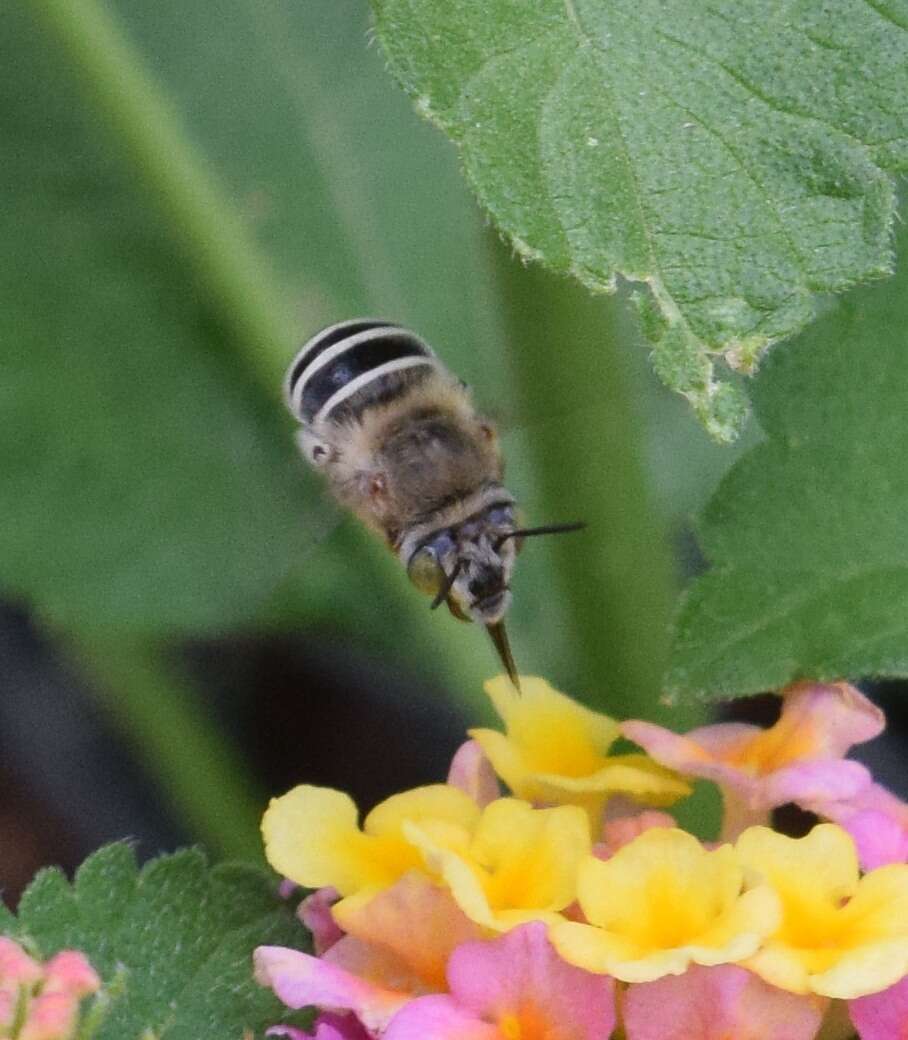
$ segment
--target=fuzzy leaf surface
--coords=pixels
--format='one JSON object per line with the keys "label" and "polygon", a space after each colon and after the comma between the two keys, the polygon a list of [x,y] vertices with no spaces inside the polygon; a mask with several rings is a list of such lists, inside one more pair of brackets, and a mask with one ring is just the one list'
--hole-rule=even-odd
{"label": "fuzzy leaf surface", "polygon": [[720,355],[736,369],[749,372],[767,345],[802,328],[812,316],[812,294],[844,288],[890,270],[889,232],[894,210],[891,172],[908,162],[908,4],[903,0],[717,0],[692,5],[684,0],[397,0],[373,0],[379,32],[393,70],[422,113],[443,128],[460,147],[466,174],[481,200],[523,255],[572,273],[593,289],[611,288],[619,275],[648,283],[651,293],[643,297],[647,334],[655,345],[654,365],[665,382],[688,397],[711,432],[721,440],[733,437],[746,410],[734,385],[716,380],[713,361]]}
{"label": "fuzzy leaf surface", "polygon": [[799,678],[833,679],[908,675],[908,427],[904,418],[908,392],[908,270],[905,265],[908,235],[902,232],[899,273],[893,281],[859,291],[837,305],[787,349],[772,353],[754,384],[755,412],[768,438],[735,463],[706,508],[700,527],[701,546],[712,566],[687,592],[677,623],[669,692],[674,697],[729,697],[776,689]]}
{"label": "fuzzy leaf surface", "polygon": [[288,905],[277,899],[274,880],[253,868],[231,865],[209,868],[202,853],[188,849],[158,858],[138,870],[132,850],[125,843],[105,847],[86,860],[71,884],[58,869],[42,870],[21,898],[14,935],[28,942],[43,959],[64,948],[77,948],[85,952],[111,992],[111,1002],[97,1036],[99,1040],[123,1040],[148,1036],[171,1040],[221,1040],[226,1036],[262,1035],[267,1026],[283,1020],[286,1010],[269,991],[256,984],[252,976],[252,950],[259,944],[285,944],[304,949],[309,939]]}

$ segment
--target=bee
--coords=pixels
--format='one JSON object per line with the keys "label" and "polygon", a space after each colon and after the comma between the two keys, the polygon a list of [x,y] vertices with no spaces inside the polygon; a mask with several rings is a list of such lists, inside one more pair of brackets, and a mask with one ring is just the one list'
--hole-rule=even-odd
{"label": "bee", "polygon": [[511,680],[518,686],[517,672],[503,621],[512,601],[511,580],[516,558],[525,537],[576,530],[584,525],[575,523],[527,529],[519,526],[515,497],[503,485],[504,461],[494,425],[475,410],[469,389],[444,366],[429,345],[409,329],[378,319],[353,319],[322,329],[302,346],[287,371],[284,388],[288,408],[301,425],[296,440],[305,459],[325,475],[335,498],[382,538],[402,563],[413,585],[432,598],[432,610],[444,602],[456,618],[484,625]]}

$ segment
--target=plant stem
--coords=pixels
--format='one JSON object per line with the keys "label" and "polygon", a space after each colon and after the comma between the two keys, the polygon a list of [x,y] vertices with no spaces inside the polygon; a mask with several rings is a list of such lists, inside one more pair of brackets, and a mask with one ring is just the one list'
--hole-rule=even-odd
{"label": "plant stem", "polygon": [[294,329],[287,301],[266,258],[257,249],[239,214],[183,128],[177,111],[104,5],[96,0],[30,0],[30,9],[79,79],[130,165],[132,174],[143,184],[177,246],[194,271],[202,293],[260,383],[272,398],[278,391]]}
{"label": "plant stem", "polygon": [[82,633],[68,643],[95,699],[120,730],[135,756],[146,767],[177,816],[216,854],[230,858],[261,860],[262,854],[258,825],[267,797],[249,777],[244,762],[207,717],[196,692],[154,645],[121,637]]}
{"label": "plant stem", "polygon": [[614,298],[592,297],[584,290],[535,268],[524,268],[501,251],[499,269],[510,316],[512,366],[524,413],[532,429],[536,472],[546,507],[545,522],[586,520],[588,531],[553,542],[568,606],[575,688],[586,691],[587,697],[615,715],[643,714],[651,718],[659,713],[657,705],[668,654],[668,629],[675,591],[674,567],[665,523],[652,504],[643,465],[644,414],[635,404],[633,368],[616,331]]}

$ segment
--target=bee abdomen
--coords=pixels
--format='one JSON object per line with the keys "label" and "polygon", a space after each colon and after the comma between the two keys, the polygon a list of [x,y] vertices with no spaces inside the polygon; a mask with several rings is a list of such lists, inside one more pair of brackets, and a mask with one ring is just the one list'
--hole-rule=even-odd
{"label": "bee abdomen", "polygon": [[286,398],[290,409],[299,421],[307,425],[317,421],[355,417],[366,407],[394,397],[402,387],[426,376],[437,363],[430,347],[411,331],[389,322],[373,319],[355,319],[325,328],[305,343],[290,366],[285,383]]}

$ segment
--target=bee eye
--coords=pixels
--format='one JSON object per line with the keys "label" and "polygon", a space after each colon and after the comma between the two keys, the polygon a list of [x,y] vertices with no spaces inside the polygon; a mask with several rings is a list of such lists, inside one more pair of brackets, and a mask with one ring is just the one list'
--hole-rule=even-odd
{"label": "bee eye", "polygon": [[509,505],[503,506],[494,506],[488,511],[487,518],[492,525],[502,527],[514,525],[514,513],[513,508]]}
{"label": "bee eye", "polygon": [[410,580],[419,590],[429,595],[435,596],[441,589],[445,580],[445,573],[439,562],[435,549],[427,545],[415,552],[408,565],[407,572]]}

